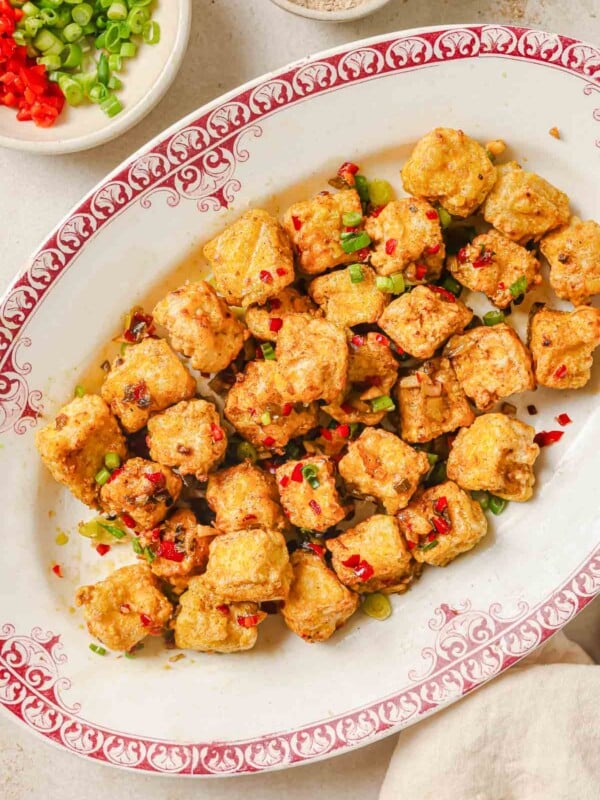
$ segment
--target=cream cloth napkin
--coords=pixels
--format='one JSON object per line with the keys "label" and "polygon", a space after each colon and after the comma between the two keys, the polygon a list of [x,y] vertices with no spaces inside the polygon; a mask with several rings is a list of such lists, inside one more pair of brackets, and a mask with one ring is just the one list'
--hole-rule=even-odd
{"label": "cream cloth napkin", "polygon": [[445,710],[401,733],[380,793],[380,800],[600,800],[600,669],[578,645],[560,632],[530,657],[504,675]]}

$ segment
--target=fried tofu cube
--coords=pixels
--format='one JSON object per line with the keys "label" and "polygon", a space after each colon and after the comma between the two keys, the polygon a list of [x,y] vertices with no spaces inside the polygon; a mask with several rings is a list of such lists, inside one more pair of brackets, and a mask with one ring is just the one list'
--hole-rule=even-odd
{"label": "fried tofu cube", "polygon": [[265,210],[254,209],[247,212],[204,247],[204,254],[212,268],[217,289],[228,304],[247,307],[254,303],[264,304],[268,298],[278,295],[285,287],[294,281],[293,253],[289,239],[278,221]]}
{"label": "fried tofu cube", "polygon": [[435,280],[441,275],[445,254],[445,246],[438,214],[432,206],[424,200],[415,198],[405,198],[389,202],[377,216],[368,217],[364,227],[375,245],[374,252],[371,256],[371,263],[380,275],[389,275],[400,272],[404,273],[410,280]]}
{"label": "fried tofu cube", "polygon": [[278,488],[283,508],[291,523],[296,526],[322,532],[334,526],[347,516],[349,508],[342,504],[337,490],[333,463],[328,457],[315,455],[301,460],[286,462],[277,469],[276,473]]}
{"label": "fried tofu cube", "polygon": [[209,476],[206,497],[209,506],[216,513],[215,526],[223,531],[230,532],[257,527],[273,530],[286,531],[290,528],[280,503],[275,476],[248,462],[241,464],[214,473]]}
{"label": "fried tofu cube", "polygon": [[317,307],[307,295],[301,294],[296,288],[288,287],[276,296],[268,299],[264,306],[254,305],[248,308],[245,315],[245,322],[253,336],[261,340],[276,342],[283,320],[288,314],[303,313],[314,315],[318,315]]}
{"label": "fried tofu cube", "polygon": [[260,611],[256,603],[248,602],[229,603],[214,593],[204,575],[190,579],[188,590],[182,595],[178,614],[174,623],[175,643],[178,648],[205,652],[232,653],[252,649],[257,641],[257,625],[266,617],[266,613]]}
{"label": "fried tofu cube", "polygon": [[207,585],[226,602],[248,601],[261,602],[284,600],[287,596],[292,575],[285,538],[279,531],[257,528],[252,528],[219,535],[210,544],[208,565],[205,573]]}
{"label": "fried tofu cube", "polygon": [[436,566],[445,566],[459,555],[473,548],[487,534],[487,521],[479,503],[474,500],[454,482],[447,481],[425,491],[398,515],[398,524],[406,539],[415,561]]}
{"label": "fried tofu cube", "polygon": [[147,441],[151,457],[160,463],[177,468],[181,475],[194,475],[201,482],[206,480],[208,475],[224,458],[227,447],[227,436],[221,425],[219,414],[213,403],[200,399],[181,402],[152,417],[149,422]]}
{"label": "fried tofu cube", "polygon": [[425,363],[408,375],[400,379],[397,390],[401,432],[402,438],[409,442],[423,443],[455,430],[460,427],[468,427],[473,421],[475,417],[448,358],[437,358]]}
{"label": "fried tofu cube", "polygon": [[473,316],[473,312],[453,295],[445,290],[435,291],[440,287],[418,286],[410,292],[402,295],[388,306],[379,320],[379,325],[401,349],[418,359],[426,359],[432,357],[437,349],[453,334],[461,332],[469,323]]}
{"label": "fried tofu cube", "polygon": [[366,428],[357,439],[349,444],[347,453],[338,464],[340,474],[352,494],[359,497],[373,498],[381,504],[389,514],[394,514],[407,505],[419,482],[428,473],[430,466],[426,454],[415,450],[394,434],[384,430]]}
{"label": "fried tofu cube", "polygon": [[335,266],[356,261],[356,253],[345,253],[341,246],[341,235],[343,228],[342,216],[347,213],[358,213],[362,215],[362,207],[359,195],[354,188],[333,193],[322,193],[309,200],[294,204],[284,213],[283,224],[296,250],[301,270],[308,275],[320,274]]}
{"label": "fried tofu cube", "polygon": [[110,649],[118,651],[129,651],[148,635],[157,633],[165,627],[174,609],[158,587],[158,580],[147,564],[136,564],[120,568],[98,583],[78,588],[75,599],[76,605],[82,608],[88,631]]}
{"label": "fried tofu cube", "polygon": [[137,457],[128,459],[122,466],[113,471],[109,480],[101,489],[100,498],[102,508],[109,513],[130,515],[141,528],[152,528],[161,522],[167,515],[169,509],[178,498],[182,487],[182,479],[168,468],[152,461]]}
{"label": "fried tofu cube", "polygon": [[594,295],[600,293],[600,224],[592,220],[584,221],[573,215],[567,225],[549,234],[542,239],[540,246],[541,251],[550,264],[550,284],[560,298],[571,301],[575,305],[584,305]]}
{"label": "fried tofu cube", "polygon": [[291,438],[306,434],[318,424],[318,409],[315,403],[306,405],[291,403],[282,393],[284,384],[279,372],[277,363],[273,361],[254,361],[248,363],[243,374],[238,376],[237,381],[230,390],[226,399],[224,415],[240,434],[257,448],[263,447],[280,453]]}
{"label": "fried tofu cube", "polygon": [[401,172],[404,188],[407,193],[439,203],[452,215],[465,218],[473,214],[482,203],[494,185],[496,178],[496,170],[482,145],[469,137],[463,131],[447,128],[436,128],[427,134],[418,141],[410,157]]}
{"label": "fried tofu cube", "polygon": [[348,363],[348,347],[343,329],[327,321],[302,314],[287,315],[284,321],[277,340],[276,353],[279,372],[283,379],[284,391],[290,401],[307,404],[319,399],[330,402],[343,393],[346,386]]}
{"label": "fried tofu cube", "polygon": [[525,244],[532,240],[537,241],[548,232],[568,222],[570,217],[568,196],[536,174],[524,171],[517,162],[509,162],[498,167],[496,183],[486,199],[482,209],[485,220],[509,238],[521,244]]}
{"label": "fried tofu cube", "polygon": [[471,243],[462,248],[457,255],[448,256],[447,267],[453,276],[464,286],[471,290],[484,292],[494,305],[502,309],[508,307],[515,298],[510,290],[516,284],[526,282],[522,295],[541,283],[540,264],[535,255],[524,247],[512,241],[496,231],[492,229],[486,233],[476,236]]}
{"label": "fried tofu cube", "polygon": [[241,350],[248,333],[244,325],[235,318],[210,284],[204,281],[189,283],[171,292],[156,305],[153,312],[154,319],[168,331],[174,349],[189,358],[193,368],[205,372],[218,372],[227,368]]}
{"label": "fried tofu cube", "polygon": [[143,547],[150,549],[155,556],[151,564],[152,572],[163,579],[178,582],[184,578],[199,574],[205,570],[208,559],[210,541],[221,532],[209,526],[199,525],[194,514],[190,509],[183,508],[177,510],[159,526],[143,532],[139,538]]}
{"label": "fried tofu cube", "polygon": [[420,574],[421,569],[412,556],[395,518],[391,516],[376,514],[325,543],[332,556],[332,565],[340,581],[349,588],[360,594],[380,591],[387,594],[405,592],[414,579]]}
{"label": "fried tofu cube", "polygon": [[584,386],[590,381],[594,349],[600,345],[600,309],[583,305],[571,311],[560,311],[543,307],[531,315],[529,329],[529,345],[533,358],[535,376],[539,385],[557,389],[576,389]]}
{"label": "fried tofu cube", "polygon": [[308,642],[321,642],[330,638],[358,608],[359,597],[344,586],[327,566],[321,556],[297,549],[291,556],[293,576],[289,594],[282,608],[281,613],[286,624],[293,632]]}
{"label": "fried tofu cube", "polygon": [[512,419],[502,414],[492,413],[479,416],[469,428],[460,430],[453,443],[447,463],[447,476],[461,487],[470,490],[487,490],[504,499],[522,502],[531,498],[535,481],[533,466],[540,449],[534,442],[535,431],[532,427],[516,419]]}
{"label": "fried tofu cube", "polygon": [[123,354],[116,358],[101,388],[101,394],[119,420],[127,433],[134,433],[145,426],[152,413],[162,410],[180,401],[194,396],[196,392],[196,382],[192,376],[165,340],[145,337],[140,343],[127,347]]}
{"label": "fried tofu cube", "polygon": [[125,441],[117,422],[102,398],[96,395],[86,395],[82,398],[77,397],[61,408],[52,422],[36,433],[35,442],[40,455],[55,480],[65,486],[81,501],[92,508],[98,508],[98,494],[100,486],[95,480],[95,476],[104,465],[104,456],[110,452],[117,453],[122,460],[126,454]]}
{"label": "fried tofu cube", "polygon": [[536,385],[533,373],[531,355],[512,327],[503,323],[491,327],[481,326],[451,338],[447,344],[444,353],[449,358],[463,391],[475,404],[479,410],[488,411],[500,400],[516,393],[534,389]]}
{"label": "fried tofu cube", "polygon": [[309,293],[313,299],[322,309],[328,321],[342,327],[376,323],[389,301],[389,296],[377,288],[374,270],[365,265],[360,265],[359,268],[363,277],[359,282],[353,282],[350,268],[338,270],[312,280],[308,288]]}

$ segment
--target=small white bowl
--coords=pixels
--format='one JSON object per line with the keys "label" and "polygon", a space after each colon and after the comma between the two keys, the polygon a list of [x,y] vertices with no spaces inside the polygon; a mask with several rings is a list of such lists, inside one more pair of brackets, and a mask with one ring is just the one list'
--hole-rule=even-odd
{"label": "small white bowl", "polygon": [[335,22],[346,22],[356,20],[366,16],[378,10],[387,4],[391,0],[366,0],[362,3],[354,8],[338,11],[321,11],[307,8],[289,0],[271,0],[277,5],[283,9],[292,13],[305,17],[322,21]]}
{"label": "small white bowl", "polygon": [[191,10],[192,0],[161,0],[156,6],[152,17],[160,24],[161,34],[159,43],[155,45],[142,44],[135,58],[126,61],[125,69],[119,75],[124,87],[117,93],[123,104],[123,110],[113,118],[107,117],[97,105],[87,104],[73,108],[66,106],[52,128],[39,128],[31,121],[19,122],[13,109],[0,107],[0,146],[43,154],[63,154],[88,149],[110,141],[137,124],[162,98],[178,72],[186,51],[191,25]]}

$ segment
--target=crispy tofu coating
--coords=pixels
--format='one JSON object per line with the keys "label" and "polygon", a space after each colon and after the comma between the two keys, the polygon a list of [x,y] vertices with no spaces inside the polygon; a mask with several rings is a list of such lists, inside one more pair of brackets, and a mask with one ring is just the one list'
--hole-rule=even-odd
{"label": "crispy tofu coating", "polygon": [[254,303],[263,304],[269,298],[277,295],[294,280],[293,254],[288,237],[278,221],[265,210],[254,209],[247,212],[204,247],[204,254],[213,269],[216,287],[227,303],[247,307]]}
{"label": "crispy tofu coating", "polygon": [[348,347],[343,329],[323,319],[317,319],[305,314],[295,314],[286,317],[277,340],[276,353],[279,372],[282,377],[284,393],[290,401],[307,404],[318,399],[330,402],[343,393],[346,386],[348,363]]}
{"label": "crispy tofu coating", "polygon": [[452,215],[464,218],[470,216],[481,205],[492,188],[496,179],[496,169],[482,146],[461,131],[448,128],[436,128],[419,140],[401,173],[404,187],[407,193],[426,198],[432,202],[438,202]]}
{"label": "crispy tofu coating", "polygon": [[367,218],[365,228],[375,246],[370,262],[380,275],[390,275],[402,271],[410,280],[434,280],[438,278],[443,266],[445,254],[445,246],[438,214],[432,206],[424,200],[415,198],[405,198],[389,202],[378,215]]}
{"label": "crispy tofu coating", "polygon": [[296,526],[322,532],[337,524],[346,517],[350,507],[342,505],[336,486],[334,466],[332,461],[324,456],[313,455],[297,461],[289,461],[280,466],[276,472],[278,488],[283,508],[291,523]]}
{"label": "crispy tofu coating", "polygon": [[409,442],[423,443],[462,427],[468,427],[474,420],[475,416],[460,385],[449,360],[442,357],[427,362],[399,380],[397,391],[401,433],[402,438]]}
{"label": "crispy tofu coating", "polygon": [[463,391],[475,404],[479,410],[488,411],[501,399],[516,393],[534,389],[536,384],[533,373],[531,355],[512,327],[503,323],[491,327],[481,326],[451,338],[445,349],[445,355],[449,358]]}
{"label": "crispy tofu coating", "polygon": [[535,255],[524,247],[510,240],[495,230],[491,230],[477,236],[456,255],[448,256],[447,266],[452,275],[464,286],[471,290],[484,292],[492,303],[499,308],[504,309],[515,299],[510,290],[511,286],[524,277],[526,282],[525,292],[541,283],[540,264]]}
{"label": "crispy tofu coating", "polygon": [[248,334],[244,326],[229,311],[226,305],[210,284],[204,281],[189,283],[171,292],[156,305],[153,312],[154,319],[168,331],[173,348],[189,358],[193,368],[205,372],[218,372],[228,367],[240,351]]}
{"label": "crispy tofu coating", "polygon": [[124,353],[116,358],[101,388],[101,394],[121,423],[126,432],[133,433],[144,427],[152,413],[162,410],[180,401],[193,397],[196,392],[196,382],[192,376],[165,340],[145,337],[140,343],[127,347]]}
{"label": "crispy tofu coating", "polygon": [[89,632],[111,650],[129,651],[149,634],[159,633],[169,621],[173,608],[158,587],[158,580],[147,564],[136,564],[123,567],[115,571],[104,580],[92,585],[82,586],[77,590],[75,599],[76,605],[82,607],[85,621]]}
{"label": "crispy tofu coating", "polygon": [[104,400],[97,395],[86,395],[82,398],[77,397],[61,408],[52,422],[36,433],[35,442],[40,455],[55,480],[65,486],[81,501],[91,507],[97,508],[99,486],[95,480],[95,475],[104,465],[104,456],[110,452],[117,453],[121,459],[125,459],[126,451],[125,441],[118,424]]}
{"label": "crispy tofu coating", "polygon": [[283,225],[294,245],[302,272],[309,275],[320,274],[335,266],[356,261],[355,253],[348,254],[342,249],[340,236],[343,230],[342,215],[351,212],[363,214],[359,195],[354,188],[333,193],[322,193],[311,199],[294,204],[284,214]]}
{"label": "crispy tofu coating", "polygon": [[137,457],[128,459],[122,466],[113,471],[110,478],[100,491],[100,500],[102,508],[108,512],[118,514],[129,514],[141,528],[152,528],[166,518],[169,509],[180,495],[182,484],[181,478],[168,468],[152,461]]}
{"label": "crispy tofu coating", "polygon": [[376,323],[383,311],[389,300],[389,295],[377,289],[374,270],[365,265],[360,266],[363,278],[360,282],[354,283],[351,278],[351,274],[348,268],[329,273],[313,280],[309,285],[308,290],[312,298],[322,309],[328,321],[342,327],[349,327],[362,324]]}
{"label": "crispy tofu coating", "polygon": [[238,376],[237,381],[229,392],[225,403],[224,414],[229,421],[243,437],[257,447],[262,447],[281,452],[290,439],[306,434],[318,424],[318,407],[313,403],[307,405],[291,403],[283,393],[283,383],[277,363],[273,361],[254,361],[248,363],[243,374]]}
{"label": "crispy tofu coating", "polygon": [[199,525],[194,514],[190,509],[183,508],[176,511],[160,525],[150,530],[144,531],[139,538],[144,548],[148,547],[155,556],[151,564],[152,572],[162,578],[178,583],[181,579],[203,572],[207,564],[210,544],[215,535],[221,532],[211,527]]}
{"label": "crispy tofu coating", "polygon": [[570,214],[568,197],[564,193],[536,174],[524,171],[517,162],[509,162],[498,167],[496,183],[487,197],[483,207],[484,219],[509,238],[524,245],[531,240],[537,241],[546,233],[568,222]]}
{"label": "crispy tofu coating", "polygon": [[358,439],[350,443],[346,454],[339,463],[339,471],[351,493],[359,497],[372,497],[380,503],[388,513],[394,514],[407,505],[419,482],[429,471],[430,466],[426,454],[413,449],[394,434],[384,430],[368,428],[361,433]]}
{"label": "crispy tofu coating", "polygon": [[223,459],[227,446],[227,437],[221,425],[219,414],[213,403],[200,399],[195,399],[190,401],[183,401],[152,417],[148,424],[148,435],[147,440],[151,457],[157,462],[177,468],[181,475],[194,475],[200,481],[205,481],[208,475]]}
{"label": "crispy tofu coating", "polygon": [[275,297],[269,298],[264,306],[254,305],[246,310],[245,321],[252,335],[261,340],[275,342],[283,320],[288,314],[303,313],[317,315],[317,308],[310,298],[292,287],[287,287]]}
{"label": "crispy tofu coating", "polygon": [[223,531],[230,532],[257,527],[273,530],[286,531],[290,528],[280,503],[275,477],[249,462],[241,464],[214,473],[209,476],[206,494],[207,502],[216,515],[215,526]]}
{"label": "crispy tofu coating", "polygon": [[443,290],[439,292],[435,290],[439,287],[417,286],[409,293],[403,294],[388,306],[379,320],[379,325],[402,350],[419,359],[426,359],[432,357],[437,349],[452,335],[462,331],[471,320],[474,312],[450,293]]}
{"label": "crispy tofu coating", "polygon": [[540,248],[550,265],[550,284],[559,297],[570,301],[575,305],[585,304],[594,295],[600,293],[600,224],[592,220],[584,221],[573,215],[567,225],[549,234],[542,239]]}
{"label": "crispy tofu coating", "polygon": [[379,591],[387,593],[401,593],[406,591],[411,583],[420,573],[421,569],[412,556],[395,518],[390,516],[375,514],[337,537],[326,542],[326,546],[332,554],[332,565],[340,581],[349,588],[358,593],[369,593]]}
{"label": "crispy tofu coating", "polygon": [[529,345],[533,358],[535,376],[539,385],[559,389],[576,389],[585,386],[590,380],[594,349],[600,345],[600,309],[583,305],[569,312],[550,309],[543,307],[531,316],[529,328]]}
{"label": "crispy tofu coating", "polygon": [[188,590],[182,595],[178,614],[174,623],[175,643],[178,648],[206,652],[231,653],[252,649],[257,641],[257,626],[267,615],[259,610],[255,602],[239,602],[229,603],[213,592],[205,576],[198,576],[190,580]]}
{"label": "crispy tofu coating", "polygon": [[473,548],[487,533],[487,520],[479,504],[475,501],[453,481],[447,481],[425,491],[398,515],[399,526],[409,545],[412,554],[416,561],[436,566],[445,566],[459,555]]}
{"label": "crispy tofu coating", "polygon": [[447,476],[466,490],[486,490],[507,500],[526,501],[532,497],[535,480],[533,465],[539,453],[539,446],[533,442],[535,432],[532,427],[516,419],[512,419],[502,414],[492,413],[479,416],[470,427],[460,430],[453,443],[447,463]]}
{"label": "crispy tofu coating", "polygon": [[358,609],[359,597],[344,586],[320,556],[298,549],[292,555],[290,560],[293,570],[293,576],[289,594],[282,608],[281,613],[286,624],[293,632],[308,642],[320,642],[329,639],[347,620]]}
{"label": "crispy tofu coating", "polygon": [[249,601],[260,602],[283,600],[287,597],[292,574],[285,539],[279,531],[257,528],[252,528],[219,535],[212,542],[210,546],[208,566],[205,574],[207,583],[225,602]]}

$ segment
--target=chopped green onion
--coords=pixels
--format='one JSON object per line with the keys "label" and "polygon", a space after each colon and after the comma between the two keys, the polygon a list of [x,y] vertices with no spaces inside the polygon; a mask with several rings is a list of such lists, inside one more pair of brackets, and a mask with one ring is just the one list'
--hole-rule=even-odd
{"label": "chopped green onion", "polygon": [[364,281],[364,275],[361,264],[355,263],[357,264],[350,264],[348,268],[351,282],[354,284],[356,284]]}
{"label": "chopped green onion", "polygon": [[134,552],[138,555],[142,555],[144,551],[138,538],[133,538],[132,543],[132,548]]}
{"label": "chopped green onion", "polygon": [[82,64],[83,58],[83,52],[81,46],[76,43],[72,43],[65,45],[60,54],[62,66],[66,68],[73,68],[78,67]]}
{"label": "chopped green onion", "polygon": [[50,53],[54,53],[59,54],[62,50],[64,46],[63,42],[50,29],[42,28],[33,41],[33,46],[38,50],[45,54]]}
{"label": "chopped green onion", "polygon": [[517,298],[524,294],[527,290],[527,277],[523,275],[513,283],[509,288],[509,290],[513,298]]}
{"label": "chopped green onion", "polygon": [[86,26],[91,22],[94,12],[93,8],[89,3],[80,3],[73,8],[71,13],[73,21],[77,23],[81,26]]}
{"label": "chopped green onion", "polygon": [[79,397],[80,398],[86,395],[86,391],[83,385],[78,384],[75,388],[74,393],[75,397]]}
{"label": "chopped green onion", "polygon": [[271,424],[272,419],[269,411],[265,411],[260,417],[260,421],[262,425],[267,425]]}
{"label": "chopped green onion", "polygon": [[285,449],[286,456],[290,459],[298,459],[302,452],[301,446],[295,441],[290,441]]}
{"label": "chopped green onion", "polygon": [[108,58],[108,63],[110,71],[120,71],[122,68],[122,57],[118,54],[110,54]]}
{"label": "chopped green onion", "polygon": [[253,464],[258,460],[258,453],[256,449],[253,445],[246,441],[242,441],[237,445],[236,454],[239,461],[250,460]]}
{"label": "chopped green onion", "polygon": [[66,42],[70,43],[75,42],[82,36],[83,32],[81,27],[77,22],[73,22],[65,26],[63,30],[62,35]]}
{"label": "chopped green onion", "polygon": [[110,477],[110,471],[103,467],[96,473],[95,477],[95,481],[98,485],[103,486],[107,482]]}
{"label": "chopped green onion", "polygon": [[371,406],[373,411],[387,411],[392,410],[396,407],[392,399],[389,395],[384,395],[379,397],[378,397],[371,400]]}
{"label": "chopped green onion", "polygon": [[430,466],[434,466],[438,461],[440,456],[434,453],[427,453],[427,458],[429,462]]}
{"label": "chopped green onion", "polygon": [[354,437],[358,431],[360,426],[359,423],[354,422],[350,423],[349,422],[350,432],[350,438],[354,438]]}
{"label": "chopped green onion", "polygon": [[459,297],[462,291],[462,286],[452,275],[447,274],[441,284],[441,286],[452,294],[456,297]]}
{"label": "chopped green onion", "polygon": [[495,515],[500,515],[505,509],[508,502],[504,499],[496,496],[490,493],[489,502],[489,510]]}
{"label": "chopped green onion", "polygon": [[104,48],[105,47],[106,39],[106,32],[102,31],[94,41],[94,46],[95,44],[96,49],[100,50]]}
{"label": "chopped green onion", "polygon": [[393,293],[393,286],[392,282],[391,277],[377,276],[376,279],[376,288],[380,291],[387,293]]}
{"label": "chopped green onion", "polygon": [[109,469],[113,470],[118,468],[121,464],[121,459],[118,453],[110,451],[105,454],[104,460],[105,466]]}
{"label": "chopped green onion", "polygon": [[111,53],[115,53],[119,52],[121,45],[120,27],[118,22],[112,22],[108,24],[105,33],[105,48]]}
{"label": "chopped green onion", "polygon": [[102,52],[98,61],[97,76],[98,82],[104,85],[107,85],[110,75],[110,70],[108,61],[107,56]]}
{"label": "chopped green onion", "polygon": [[355,177],[355,188],[358,194],[364,210],[369,202],[369,193],[368,182],[365,176],[358,174]]}
{"label": "chopped green onion", "polygon": [[494,310],[490,311],[483,315],[483,321],[486,326],[493,326],[500,323],[504,322],[505,318],[504,313],[500,310]]}
{"label": "chopped green onion", "polygon": [[263,355],[265,360],[276,360],[275,352],[273,346],[269,341],[260,345]]}
{"label": "chopped green onion", "polygon": [[369,246],[371,244],[371,240],[368,234],[364,231],[359,233],[350,233],[346,234],[342,233],[340,245],[345,253],[350,254]]}
{"label": "chopped green onion", "polygon": [[392,610],[391,604],[389,598],[384,593],[376,592],[377,593],[368,594],[363,597],[361,609],[366,615],[375,619],[382,621],[390,617]]}
{"label": "chopped green onion", "polygon": [[390,278],[392,282],[392,290],[393,294],[402,294],[405,290],[406,287],[403,273],[399,272],[391,275]]}
{"label": "chopped green onion", "polygon": [[119,22],[119,30],[120,38],[125,41],[129,40],[131,35],[131,31],[128,22]]}
{"label": "chopped green onion", "polygon": [[126,42],[121,45],[119,52],[121,57],[128,58],[134,58],[137,52],[137,47],[134,43],[130,42]]}
{"label": "chopped green onion", "polygon": [[106,655],[107,651],[104,647],[101,646],[94,643],[89,644],[89,649],[96,654],[102,656]]}
{"label": "chopped green onion", "polygon": [[444,229],[448,228],[452,222],[452,217],[450,214],[443,206],[439,205],[436,209],[440,220],[441,227]]}
{"label": "chopped green onion", "polygon": [[151,564],[155,560],[156,556],[154,552],[148,547],[144,547],[143,553],[147,561]]}
{"label": "chopped green onion", "polygon": [[303,476],[306,480],[316,477],[318,475],[318,471],[316,467],[312,464],[308,464],[303,466],[301,471]]}
{"label": "chopped green onion", "polygon": [[363,219],[363,216],[361,212],[356,212],[347,212],[342,215],[342,222],[344,226],[351,227],[359,226]]}
{"label": "chopped green onion", "polygon": [[438,541],[437,539],[430,542],[425,545],[419,546],[419,550],[424,551],[426,551],[434,548],[438,545]]}
{"label": "chopped green onion", "polygon": [[[107,87],[100,83],[97,83],[91,87],[88,93],[89,99],[94,103],[100,103],[104,101],[109,94],[109,91]],[[124,342],[121,347],[121,356],[125,351],[125,347],[127,346]]]}
{"label": "chopped green onion", "polygon": [[115,75],[111,75],[110,79],[109,77],[108,88],[110,90],[117,90],[122,88],[123,84],[121,80],[117,77]]}
{"label": "chopped green onion", "polygon": [[100,108],[105,112],[107,116],[111,118],[117,115],[122,110],[123,106],[115,95],[109,94],[109,96],[100,104]]}
{"label": "chopped green onion", "polygon": [[137,5],[132,7],[128,15],[127,19],[131,32],[137,35],[142,33],[144,25],[149,20],[149,14],[148,10]]}
{"label": "chopped green onion", "polygon": [[368,184],[369,198],[372,206],[376,208],[386,205],[392,200],[393,194],[393,190],[390,183],[388,181],[379,179],[372,179]]}
{"label": "chopped green onion", "polygon": [[107,10],[107,15],[108,19],[113,20],[124,20],[127,18],[128,12],[127,4],[121,0],[116,1],[111,3]]}
{"label": "chopped green onion", "polygon": [[319,488],[320,484],[318,478],[314,477],[311,477],[307,478],[307,481],[313,490]]}
{"label": "chopped green onion", "polygon": [[403,273],[396,273],[390,276],[376,276],[376,285],[377,289],[383,292],[393,294],[402,294],[405,290],[405,283]]}
{"label": "chopped green onion", "polygon": [[479,504],[483,510],[487,510],[489,506],[490,500],[490,494],[486,491],[472,491],[471,495],[474,500],[479,503]]}
{"label": "chopped green onion", "polygon": [[108,532],[112,536],[117,539],[123,539],[126,535],[125,531],[118,527],[114,525],[107,523],[98,521],[97,523],[100,527]]}
{"label": "chopped green onion", "polygon": [[446,463],[445,461],[440,461],[434,465],[428,474],[425,479],[425,485],[429,487],[445,482],[447,480]]}

